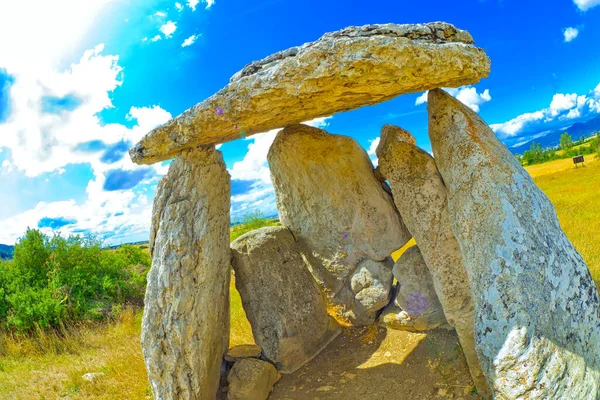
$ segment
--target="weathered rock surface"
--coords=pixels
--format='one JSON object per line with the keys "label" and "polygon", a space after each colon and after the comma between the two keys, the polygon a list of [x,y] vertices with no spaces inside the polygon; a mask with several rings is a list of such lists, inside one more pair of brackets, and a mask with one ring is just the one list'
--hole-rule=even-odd
{"label": "weathered rock surface", "polygon": [[381,131],[380,141],[376,152],[379,162],[378,170],[390,184],[394,197],[394,201],[407,227],[419,245],[424,260],[432,276],[434,287],[448,323],[456,330],[473,378],[480,395],[489,398],[491,393],[476,353],[473,327],[474,319],[474,307],[465,267],[459,245],[455,237],[449,220],[447,202],[447,190],[433,158],[430,154],[418,148],[411,134],[400,128],[383,127]]}
{"label": "weathered rock surface", "polygon": [[411,246],[394,265],[393,274],[398,283],[393,304],[384,311],[380,319],[385,325],[395,329],[419,331],[434,329],[445,324],[446,320],[442,308],[435,291],[431,275],[424,261],[418,246]]}
{"label": "weathered rock surface", "polygon": [[419,92],[439,87],[455,87],[476,83],[489,74],[490,62],[484,51],[474,46],[470,34],[447,23],[436,22],[427,24],[409,25],[386,24],[352,27],[326,34],[318,40],[274,54],[262,60],[250,64],[233,76],[230,83],[214,95],[146,135],[130,152],[131,159],[138,164],[149,164],[175,157],[184,149],[199,145],[215,144],[289,125],[385,101],[401,94]]}
{"label": "weathered rock surface", "polygon": [[229,362],[234,362],[241,359],[250,358],[259,358],[262,352],[262,348],[258,345],[254,344],[244,344],[235,346],[229,349],[225,355],[225,360]]}
{"label": "weathered rock surface", "polygon": [[313,278],[303,258],[299,247],[292,233],[286,227],[265,227],[248,233],[238,238],[231,244],[232,254],[232,263],[236,278],[236,287],[240,293],[244,309],[252,327],[255,340],[261,346],[265,358],[274,363],[280,373],[292,373],[315,356],[332,340],[339,334],[340,328],[336,321],[328,315],[325,296]]}
{"label": "weathered rock surface", "polygon": [[438,167],[449,192],[448,202],[450,221],[462,252],[475,304],[475,341],[479,358],[497,399],[600,399],[600,302],[595,285],[583,260],[562,231],[553,206],[516,159],[477,114],[441,90],[429,91],[429,132]]}
{"label": "weathered rock surface", "polygon": [[223,354],[228,350],[229,326],[229,293],[230,265],[229,236],[230,182],[221,154],[213,148],[201,148],[183,152],[169,167],[169,172],[160,182],[154,202],[152,224],[150,235],[150,249],[152,253],[152,267],[149,271],[142,328],[142,346],[151,387],[156,399],[214,399],[217,393]]}
{"label": "weathered rock surface", "polygon": [[274,384],[279,380],[280,376],[275,367],[270,363],[256,359],[248,358],[236,362],[233,366],[228,376],[228,385],[229,383],[228,396],[228,400],[266,400],[273,389]]}
{"label": "weathered rock surface", "polygon": [[[357,324],[367,324],[373,322],[382,302],[387,304],[391,282],[391,264],[388,258],[391,253],[404,245],[411,237],[403,224],[390,196],[374,176],[373,167],[364,149],[353,138],[329,134],[323,130],[303,125],[291,125],[279,132],[270,149],[268,157],[281,220],[307,248],[306,254],[315,277],[326,290],[331,301],[342,308],[344,315]],[[372,288],[386,285],[375,300],[372,295],[377,291],[369,289],[365,304],[357,297],[358,283],[353,286],[352,281],[358,265],[362,260],[371,260],[366,270],[378,281]],[[379,267],[374,267],[373,262],[381,263]]]}

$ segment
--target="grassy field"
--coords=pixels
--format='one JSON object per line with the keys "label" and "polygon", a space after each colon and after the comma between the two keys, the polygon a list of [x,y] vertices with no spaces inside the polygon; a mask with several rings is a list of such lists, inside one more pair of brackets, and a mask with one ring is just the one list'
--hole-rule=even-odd
{"label": "grassy field", "polygon": [[[0,399],[142,399],[151,397],[139,343],[141,314],[140,310],[125,309],[112,323],[95,325],[89,324],[71,328],[60,333],[42,334],[37,339],[18,339],[6,334],[0,336]],[[575,168],[569,159],[526,167],[536,182],[554,203],[563,229],[587,262],[596,283],[600,285],[600,183],[600,162],[589,157],[585,167]],[[231,345],[253,342],[251,330],[232,279],[231,286]],[[250,230],[266,225],[278,225],[276,220],[264,221],[257,218],[246,221],[245,225],[232,227],[231,241]],[[93,383],[82,380],[82,375],[88,372],[100,372],[105,375]],[[411,243],[392,255],[396,260]]]}

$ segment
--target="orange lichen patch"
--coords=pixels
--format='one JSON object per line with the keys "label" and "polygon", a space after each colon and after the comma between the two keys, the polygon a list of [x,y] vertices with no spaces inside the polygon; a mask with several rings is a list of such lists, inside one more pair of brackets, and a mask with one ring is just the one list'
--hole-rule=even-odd
{"label": "orange lichen patch", "polygon": [[366,344],[370,344],[374,342],[378,334],[378,329],[377,325],[373,324],[368,326],[365,333],[361,335],[361,339],[362,343]]}

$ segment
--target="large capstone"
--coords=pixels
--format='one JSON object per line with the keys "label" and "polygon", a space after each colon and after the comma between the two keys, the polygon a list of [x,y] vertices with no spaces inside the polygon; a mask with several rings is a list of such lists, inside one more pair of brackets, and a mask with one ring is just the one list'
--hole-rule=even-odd
{"label": "large capstone", "polygon": [[215,144],[332,114],[382,102],[402,94],[418,92],[440,87],[456,87],[476,83],[490,73],[490,61],[483,50],[476,47],[470,34],[447,23],[436,22],[427,24],[405,25],[387,24],[345,28],[336,32],[326,34],[316,41],[282,51],[250,64],[232,77],[230,83],[218,92],[145,136],[130,152],[132,160],[139,164],[149,164],[175,157],[184,149],[200,145]]}
{"label": "large capstone", "polygon": [[476,353],[473,328],[474,318],[474,305],[460,248],[450,225],[447,203],[447,190],[433,158],[430,154],[417,147],[414,139],[410,133],[400,128],[387,125],[382,128],[379,144],[377,150],[379,172],[390,184],[396,206],[400,212],[406,225],[418,244],[426,264],[432,277],[435,290],[443,308],[448,323],[455,328],[473,378],[480,395],[489,398],[491,393]]}
{"label": "large capstone", "polygon": [[229,233],[230,179],[220,152],[212,148],[200,148],[182,153],[170,166],[168,173],[159,184],[154,202],[150,242],[152,265],[147,277],[147,286],[142,324],[142,347],[151,386],[155,399],[214,399],[217,393],[223,356],[228,349],[229,327],[229,290],[230,268]]}
{"label": "large capstone", "polygon": [[434,329],[445,324],[446,320],[442,307],[436,294],[431,275],[422,256],[418,246],[412,246],[398,259],[393,268],[393,274],[397,281],[394,302],[384,310],[380,319],[384,325],[396,329],[414,331],[421,331]]}
{"label": "large capstone", "polygon": [[232,243],[232,265],[234,269],[236,287],[240,293],[244,309],[252,327],[254,338],[261,347],[264,357],[275,364],[278,370],[283,373],[293,372],[309,361],[340,333],[340,326],[327,312],[326,298],[311,275],[296,240],[290,231],[284,227],[265,227],[245,234]]}
{"label": "large capstone", "polygon": [[449,192],[448,201],[450,222],[462,253],[475,305],[475,341],[479,358],[497,399],[600,399],[600,299],[590,273],[582,258],[562,231],[553,206],[512,154],[496,137],[492,131],[476,113],[441,90],[432,90],[428,96],[429,132],[437,165]]}
{"label": "large capstone", "polygon": [[401,247],[410,239],[410,235],[404,226],[390,196],[375,177],[370,159],[364,149],[353,138],[329,134],[323,130],[303,125],[292,125],[280,131],[269,151],[268,158],[281,220],[307,248],[306,255],[312,268],[313,275],[326,290],[331,302],[340,309],[342,314],[356,324],[371,324],[382,306],[388,303],[392,280],[390,254]]}

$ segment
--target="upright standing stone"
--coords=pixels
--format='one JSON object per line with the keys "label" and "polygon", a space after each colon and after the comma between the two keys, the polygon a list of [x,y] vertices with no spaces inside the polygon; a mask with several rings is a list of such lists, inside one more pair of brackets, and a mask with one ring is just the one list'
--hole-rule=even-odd
{"label": "upright standing stone", "polygon": [[313,278],[303,258],[299,247],[292,233],[286,227],[265,227],[242,235],[231,244],[232,254],[232,265],[236,275],[236,287],[240,293],[244,309],[252,327],[254,338],[261,347],[265,358],[274,363],[280,373],[289,373],[293,372],[309,361],[340,333],[340,328],[336,321],[328,314],[324,295]]}
{"label": "upright standing stone", "polygon": [[[344,310],[343,314],[357,324],[367,324],[373,322],[378,311],[387,303],[392,282],[390,254],[405,244],[411,237],[403,224],[390,196],[374,176],[373,167],[364,149],[353,138],[329,134],[323,130],[303,125],[291,125],[279,132],[269,151],[268,157],[281,220],[307,247],[313,274],[328,292],[330,300]],[[376,290],[368,290],[357,296],[364,288],[379,288]],[[356,270],[361,262],[361,271]],[[354,279],[355,271],[360,274]]]}
{"label": "upright standing stone", "polygon": [[475,338],[478,355],[497,399],[600,399],[600,301],[596,287],[582,258],[562,231],[553,206],[510,152],[476,113],[438,88],[428,93],[429,132],[438,167],[449,191],[448,205],[451,224],[462,252],[475,304]]}
{"label": "upright standing stone", "polygon": [[229,296],[230,262],[229,237],[230,181],[221,153],[212,148],[199,148],[184,152],[170,165],[168,174],[160,181],[154,202],[150,244],[153,261],[148,277],[142,328],[142,346],[151,387],[156,399],[214,399],[217,393],[223,356],[228,348],[229,326]]}
{"label": "upright standing stone", "polygon": [[448,217],[447,190],[433,158],[426,152],[418,148],[411,134],[401,128],[388,126],[382,127],[379,145],[376,151],[379,161],[378,169],[391,186],[396,206],[400,212],[406,225],[418,244],[426,264],[431,274],[437,295],[442,305],[448,323],[455,328],[469,366],[471,374],[480,394],[485,397],[491,397],[490,390],[476,353],[473,327],[474,319],[474,307],[466,272],[459,245],[455,237]]}
{"label": "upright standing stone", "polygon": [[418,246],[412,246],[398,259],[393,268],[393,274],[398,282],[394,301],[383,313],[380,319],[385,325],[395,329],[414,331],[421,331],[434,329],[446,323],[446,319],[435,290],[430,272],[422,256]]}

